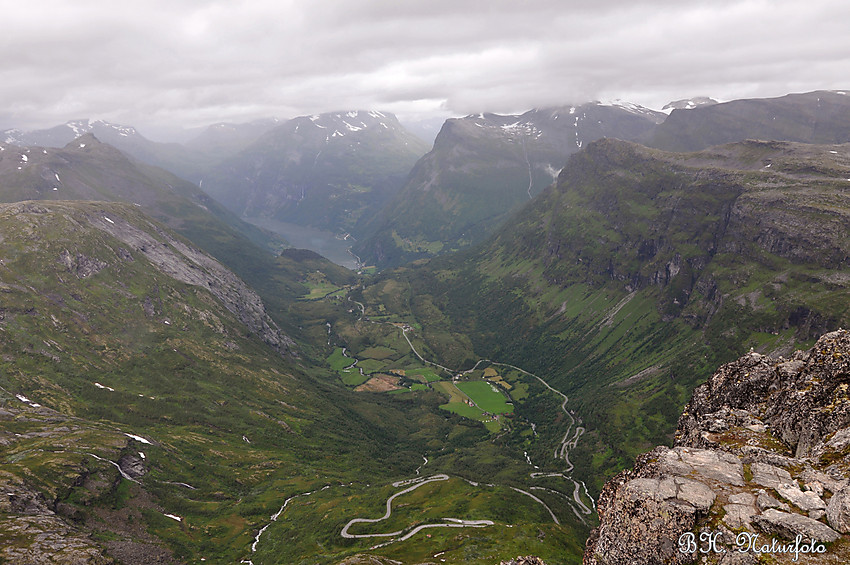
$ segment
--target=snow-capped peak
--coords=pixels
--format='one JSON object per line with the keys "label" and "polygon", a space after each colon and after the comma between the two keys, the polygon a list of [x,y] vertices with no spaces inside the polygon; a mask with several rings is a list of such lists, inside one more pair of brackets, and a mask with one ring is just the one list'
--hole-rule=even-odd
{"label": "snow-capped peak", "polygon": [[694,97],[692,98],[679,100],[670,102],[663,107],[661,111],[669,114],[671,112],[675,109],[693,109],[702,106],[713,105],[718,103],[718,101],[708,97]]}
{"label": "snow-capped peak", "polygon": [[649,116],[657,115],[657,112],[638,104],[620,99],[612,99],[614,100],[600,101],[598,105],[618,108],[636,115]]}
{"label": "snow-capped peak", "polygon": [[12,129],[6,130],[2,133],[5,138],[4,143],[10,144],[19,145],[20,140],[24,132],[19,129],[16,128]]}
{"label": "snow-capped peak", "polygon": [[296,130],[299,126],[298,122],[304,123],[305,119],[309,120],[315,127],[335,131],[330,137],[342,137],[345,132],[358,132],[370,128],[378,127],[388,129],[392,127],[387,114],[377,111],[363,111],[349,110],[351,111],[317,114],[294,119]]}
{"label": "snow-capped peak", "polygon": [[96,129],[102,130],[109,129],[113,130],[121,136],[125,137],[138,134],[134,127],[124,126],[110,123],[100,119],[91,120],[90,118],[85,120],[67,121],[66,126],[72,129],[77,137],[92,132]]}

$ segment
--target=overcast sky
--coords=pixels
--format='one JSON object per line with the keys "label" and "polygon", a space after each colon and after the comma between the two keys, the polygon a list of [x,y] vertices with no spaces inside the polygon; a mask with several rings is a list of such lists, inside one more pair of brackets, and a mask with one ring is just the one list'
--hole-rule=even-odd
{"label": "overcast sky", "polygon": [[170,125],[194,127],[220,121],[242,122],[273,115],[281,118],[340,109],[376,109],[394,112],[401,118],[460,115],[482,111],[513,113],[536,107],[621,98],[657,109],[672,100],[703,95],[723,100],[771,96],[822,89],[850,89],[850,3],[845,0],[581,0],[485,0],[243,0],[31,0],[0,0],[0,129],[49,127],[71,119],[91,117],[134,126],[155,139]]}

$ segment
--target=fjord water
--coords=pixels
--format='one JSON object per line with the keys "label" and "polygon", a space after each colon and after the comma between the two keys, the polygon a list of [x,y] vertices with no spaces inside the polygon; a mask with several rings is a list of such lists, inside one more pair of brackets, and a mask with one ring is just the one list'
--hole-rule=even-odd
{"label": "fjord water", "polygon": [[332,262],[350,269],[357,269],[357,261],[349,251],[352,239],[345,240],[339,235],[332,232],[308,226],[304,226],[289,222],[284,222],[268,218],[250,217],[242,217],[248,222],[281,235],[295,248],[308,249],[320,254]]}

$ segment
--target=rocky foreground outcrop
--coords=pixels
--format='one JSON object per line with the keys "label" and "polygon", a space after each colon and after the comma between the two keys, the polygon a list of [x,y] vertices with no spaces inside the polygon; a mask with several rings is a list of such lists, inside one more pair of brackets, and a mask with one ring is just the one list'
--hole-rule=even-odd
{"label": "rocky foreground outcrop", "polygon": [[753,352],[720,368],[707,383],[699,387],[680,418],[674,448],[660,447],[639,457],[633,469],[622,472],[606,484],[598,500],[600,526],[590,535],[583,561],[584,565],[622,565],[704,563],[736,564],[759,563],[850,563],[850,346],[850,331],[840,330],[822,336],[811,350],[795,352],[790,359],[766,357]]}

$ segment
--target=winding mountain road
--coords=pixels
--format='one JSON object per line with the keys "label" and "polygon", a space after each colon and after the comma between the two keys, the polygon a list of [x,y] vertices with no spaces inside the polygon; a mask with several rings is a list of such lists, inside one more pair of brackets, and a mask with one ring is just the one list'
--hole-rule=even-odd
{"label": "winding mountain road", "polygon": [[[404,530],[384,533],[360,534],[351,534],[347,531],[352,525],[360,523],[377,523],[388,519],[392,513],[392,502],[398,497],[417,489],[422,486],[431,482],[449,480],[449,475],[439,474],[424,479],[420,478],[406,480],[393,483],[394,488],[413,483],[409,487],[394,494],[387,499],[385,514],[379,518],[354,518],[347,523],[339,534],[343,537],[349,539],[356,539],[382,537],[393,537],[401,535]],[[485,527],[495,524],[489,520],[466,520],[454,518],[442,518],[443,522],[419,525],[397,539],[390,542],[373,547],[372,549],[383,546],[396,541],[405,541],[423,529],[439,527]]]}
{"label": "winding mountain road", "polygon": [[[577,425],[575,418],[566,407],[569,401],[568,396],[550,385],[541,377],[517,366],[488,359],[479,359],[472,368],[464,371],[455,370],[425,358],[415,347],[408,336],[408,332],[414,328],[409,324],[405,323],[401,325],[402,334],[410,349],[421,362],[441,369],[453,375],[466,375],[478,368],[483,363],[488,363],[492,365],[511,368],[537,380],[551,392],[563,398],[560,409],[569,420],[569,424],[559,444],[555,449],[553,455],[555,459],[563,460],[566,466],[562,473],[531,473],[531,478],[554,477],[560,477],[573,483],[572,502],[574,502],[573,511],[581,518],[579,514],[590,515],[593,511],[582,499],[582,491],[595,510],[595,501],[588,491],[586,484],[582,481],[577,481],[571,477],[570,473],[574,470],[574,466],[569,457],[570,450],[575,449],[579,441],[586,431],[585,427]],[[360,313],[359,321],[365,317],[365,305],[347,296],[348,300],[355,303],[359,307]],[[557,519],[548,507],[536,497],[524,491],[518,491],[535,499],[545,506],[557,523]],[[390,323],[368,320],[373,323]],[[569,498],[565,493],[559,493],[565,496]],[[526,453],[527,460],[531,463]]]}
{"label": "winding mountain road", "polygon": [[573,499],[582,514],[589,515],[593,511],[581,500],[581,486],[583,486],[585,494],[595,509],[595,503],[583,481],[579,483],[568,474],[575,468],[569,458],[569,450],[575,448],[579,440],[586,430],[581,426],[576,426],[575,417],[565,408],[569,400],[565,394],[553,388],[542,378],[519,367],[510,364],[484,360],[494,365],[512,368],[536,379],[550,391],[562,397],[563,401],[560,408],[569,419],[570,423],[559,445],[554,452],[554,458],[563,459],[567,467],[562,473],[531,473],[531,478],[553,477],[558,476],[572,482],[574,486],[573,493]]}

